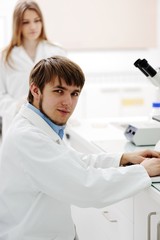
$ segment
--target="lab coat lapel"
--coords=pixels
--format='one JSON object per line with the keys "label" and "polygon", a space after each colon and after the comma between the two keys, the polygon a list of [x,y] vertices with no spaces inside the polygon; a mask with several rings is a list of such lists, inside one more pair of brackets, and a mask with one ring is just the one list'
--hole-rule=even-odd
{"label": "lab coat lapel", "polygon": [[17,57],[18,55],[22,62],[23,59],[24,64],[26,62],[32,65],[34,64],[33,60],[31,59],[25,50],[22,46],[18,47],[17,46],[16,52],[17,50],[17,55],[14,55]]}
{"label": "lab coat lapel", "polygon": [[27,53],[23,47],[24,46],[15,47],[14,51],[15,51],[16,54],[13,55],[17,58],[18,55],[21,60],[22,62],[22,59],[24,63],[27,62],[27,64],[31,64],[32,68],[33,67],[35,63],[39,62],[43,57],[44,59],[44,53],[45,51],[43,42],[39,42],[39,43],[36,50],[35,60],[33,61]]}
{"label": "lab coat lapel", "polygon": [[63,141],[61,139],[53,130],[40,116],[30,109],[25,106],[21,106],[23,107],[21,108],[19,113],[24,117],[28,119],[28,120],[32,122],[32,124],[38,127],[56,142],[59,144],[63,144]]}
{"label": "lab coat lapel", "polygon": [[44,57],[45,55],[45,50],[44,45],[42,40],[40,43],[39,41],[39,43],[36,50],[35,62],[38,62],[42,59],[46,57]]}

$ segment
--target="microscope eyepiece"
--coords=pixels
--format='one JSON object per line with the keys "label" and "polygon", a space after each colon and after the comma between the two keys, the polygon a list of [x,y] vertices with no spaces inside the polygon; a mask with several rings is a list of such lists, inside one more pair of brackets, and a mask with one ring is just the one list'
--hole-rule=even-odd
{"label": "microscope eyepiece", "polygon": [[141,66],[141,62],[142,60],[141,59],[137,59],[134,64],[135,66],[135,67],[139,68],[144,75],[148,77],[149,75]]}
{"label": "microscope eyepiece", "polygon": [[153,77],[157,74],[156,70],[151,67],[148,63],[146,59],[141,59],[143,60],[139,59],[133,64],[140,69],[146,76],[150,76]]}
{"label": "microscope eyepiece", "polygon": [[137,59],[134,63],[135,66],[139,68],[139,65],[142,60],[141,59]]}

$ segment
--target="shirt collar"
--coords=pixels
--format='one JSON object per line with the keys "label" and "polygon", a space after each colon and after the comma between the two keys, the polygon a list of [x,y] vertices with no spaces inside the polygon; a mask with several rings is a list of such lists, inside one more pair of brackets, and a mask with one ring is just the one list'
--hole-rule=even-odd
{"label": "shirt collar", "polygon": [[62,139],[64,134],[64,130],[66,125],[61,126],[57,125],[54,123],[45,115],[38,109],[31,104],[29,103],[28,103],[25,105],[36,113],[42,118],[45,120],[43,121],[46,121],[49,126],[58,134],[61,139]]}

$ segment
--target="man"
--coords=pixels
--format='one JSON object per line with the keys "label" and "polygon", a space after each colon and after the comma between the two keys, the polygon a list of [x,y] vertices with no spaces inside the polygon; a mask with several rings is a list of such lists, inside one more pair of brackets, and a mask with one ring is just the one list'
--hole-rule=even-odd
{"label": "man", "polygon": [[[83,72],[77,65],[68,59],[63,57],[52,57],[42,60],[36,64],[30,75],[30,89],[28,97],[28,103],[23,106],[13,121],[3,141],[1,151],[0,182],[0,240],[31,240],[36,239],[51,240],[55,239],[60,240],[71,240],[76,239],[75,227],[71,217],[70,205],[75,205],[82,207],[93,207],[100,208],[131,196],[148,187],[152,184],[149,176],[160,175],[160,153],[148,150],[137,153],[118,154],[113,156],[112,154],[102,153],[95,155],[85,155],[74,150],[65,144],[63,140],[64,129],[67,122],[74,110],[85,81]],[[128,163],[132,163],[133,165],[125,167]]]}

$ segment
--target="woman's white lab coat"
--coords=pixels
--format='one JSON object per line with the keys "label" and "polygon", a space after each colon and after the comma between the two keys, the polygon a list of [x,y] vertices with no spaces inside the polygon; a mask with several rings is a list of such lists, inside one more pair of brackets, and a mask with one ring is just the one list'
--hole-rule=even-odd
{"label": "woman's white lab coat", "polygon": [[4,129],[7,129],[10,122],[18,109],[18,105],[21,105],[23,98],[27,96],[29,87],[29,77],[31,70],[35,64],[43,58],[52,57],[50,56],[60,55],[65,56],[66,54],[64,50],[58,46],[43,40],[39,44],[36,51],[36,55],[34,61],[30,58],[22,46],[17,47],[15,46],[12,51],[10,56],[11,58],[11,63],[13,67],[6,65],[2,56],[1,55],[0,62],[0,115],[3,119],[3,125]]}
{"label": "woman's white lab coat", "polygon": [[113,203],[137,193],[151,185],[151,181],[146,171],[141,165],[137,165],[126,167],[119,167],[120,155],[114,156],[110,154],[102,153],[98,155],[84,155],[77,152],[66,145],[42,118],[30,109],[24,106],[16,116],[11,125],[2,144],[0,172],[0,239],[11,240],[73,240],[75,236],[75,229],[72,221],[70,205],[76,205],[82,207],[93,207],[100,208]]}

